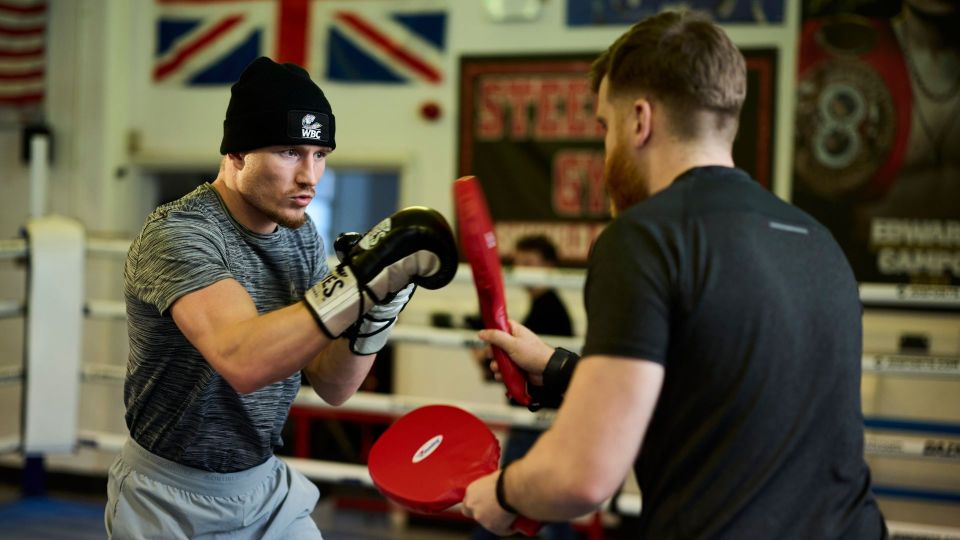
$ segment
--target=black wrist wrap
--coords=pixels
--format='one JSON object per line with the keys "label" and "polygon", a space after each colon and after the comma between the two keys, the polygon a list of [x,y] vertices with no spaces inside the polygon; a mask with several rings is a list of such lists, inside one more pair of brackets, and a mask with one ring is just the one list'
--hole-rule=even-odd
{"label": "black wrist wrap", "polygon": [[562,348],[557,347],[551,356],[543,372],[543,390],[540,403],[544,406],[555,408],[559,406],[567,389],[579,356],[572,352]]}
{"label": "black wrist wrap", "polygon": [[505,492],[505,474],[509,465],[502,469],[496,483],[496,488],[495,490],[497,501],[503,510],[513,514],[519,514],[519,512],[506,501]]}

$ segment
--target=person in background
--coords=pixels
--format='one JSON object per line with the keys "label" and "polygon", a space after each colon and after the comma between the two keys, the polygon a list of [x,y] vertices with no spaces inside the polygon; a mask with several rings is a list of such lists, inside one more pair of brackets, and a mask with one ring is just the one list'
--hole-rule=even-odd
{"label": "person in background", "polygon": [[509,332],[482,330],[478,337],[505,350],[547,392],[564,393],[555,421],[523,458],[470,484],[465,495],[462,512],[496,534],[508,533],[517,513],[541,521],[566,520],[595,510],[617,491],[632,466],[644,501],[634,537],[662,540],[685,538],[775,539],[884,538],[889,535],[871,489],[871,473],[864,459],[863,422],[860,399],[862,340],[859,288],[843,252],[824,225],[780,199],[733,164],[732,149],[746,92],[745,58],[721,28],[697,12],[665,11],[636,23],[593,62],[590,77],[597,96],[596,117],[605,131],[605,180],[615,216],[596,241],[589,258],[584,295],[588,326],[581,358],[545,344],[519,322]]}
{"label": "person in background", "polygon": [[[572,324],[565,305],[555,289],[545,286],[528,286],[526,290],[530,300],[530,307],[523,321],[525,326],[540,335],[555,336],[573,336]],[[542,235],[523,236],[516,242],[513,257],[513,267],[518,268],[533,268],[544,269],[555,268],[558,263],[557,249],[550,239]],[[526,454],[540,435],[540,430],[513,426],[508,432],[501,462],[504,467]],[[540,537],[549,540],[571,540],[576,537],[572,526],[566,522],[547,523],[541,530]],[[493,379],[493,374],[489,364],[494,361],[489,346],[475,350],[475,356],[487,379]],[[477,527],[472,534],[473,540],[483,540],[497,538],[494,534],[481,527]],[[510,400],[510,405],[519,406],[516,402]]]}
{"label": "person in background", "polygon": [[325,169],[327,156],[335,149],[335,121],[329,101],[303,68],[261,57],[251,63],[231,89],[220,150],[223,156],[217,179],[152,212],[130,248],[123,273],[130,351],[124,388],[125,418],[130,437],[109,471],[105,525],[108,538],[142,538],[321,539],[311,515],[320,493],[310,481],[274,455],[290,406],[300,387],[301,369],[320,398],[339,406],[356,391],[387,339],[390,328],[418,284],[433,289],[447,284],[457,269],[456,247],[449,226],[440,214],[421,206],[399,211],[370,230],[332,271],[327,267],[322,240],[305,210]]}

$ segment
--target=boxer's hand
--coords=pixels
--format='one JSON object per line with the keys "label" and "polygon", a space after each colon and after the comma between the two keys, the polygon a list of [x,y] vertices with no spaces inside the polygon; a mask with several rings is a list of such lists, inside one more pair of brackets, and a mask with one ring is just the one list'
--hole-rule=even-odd
{"label": "boxer's hand", "polygon": [[[344,334],[349,338],[351,351],[355,354],[361,355],[376,354],[386,345],[391,328],[395,325],[398,316],[414,293],[416,286],[412,283],[394,295],[392,299],[382,304],[376,304],[356,323],[350,327]],[[364,235],[356,232],[345,232],[338,235],[334,243],[334,248],[338,258],[342,262]]]}
{"label": "boxer's hand", "polygon": [[555,350],[541,340],[531,331],[517,321],[510,320],[511,334],[496,329],[485,329],[478,332],[479,339],[501,349],[523,370],[527,373],[529,382],[535,385],[543,385],[542,374],[548,361]]}
{"label": "boxer's hand", "polygon": [[396,213],[382,221],[365,234],[347,253],[344,263],[353,270],[364,289],[375,302],[379,303],[389,300],[389,296],[412,283],[428,289],[439,289],[451,281],[457,269],[458,257],[453,233],[443,216],[434,210],[424,207],[410,207]]}
{"label": "boxer's hand", "polygon": [[334,242],[334,249],[338,259],[338,261],[343,262],[347,255],[363,236],[363,234],[356,232],[343,232],[338,235]]}
{"label": "boxer's hand", "polygon": [[395,325],[398,316],[414,293],[416,286],[412,282],[408,286],[394,294],[392,299],[382,304],[376,304],[356,323],[345,332],[350,341],[350,349],[354,354],[361,355],[376,354],[386,345],[391,328]]}
{"label": "boxer's hand", "polygon": [[444,218],[437,211],[423,207],[409,207],[383,220],[357,241],[345,254],[343,260],[329,276],[307,291],[304,300],[325,333],[332,338],[338,338],[376,304],[391,303],[386,312],[398,313],[412,293],[412,288],[400,301],[399,307],[392,302],[412,283],[431,289],[440,288],[451,281],[457,269],[457,251],[452,231]]}

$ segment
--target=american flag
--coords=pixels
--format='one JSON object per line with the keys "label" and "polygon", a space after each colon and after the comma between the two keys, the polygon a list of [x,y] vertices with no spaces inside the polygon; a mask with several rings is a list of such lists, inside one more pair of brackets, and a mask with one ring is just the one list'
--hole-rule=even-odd
{"label": "american flag", "polygon": [[28,106],[42,103],[44,96],[46,5],[46,0],[0,0],[0,106]]}

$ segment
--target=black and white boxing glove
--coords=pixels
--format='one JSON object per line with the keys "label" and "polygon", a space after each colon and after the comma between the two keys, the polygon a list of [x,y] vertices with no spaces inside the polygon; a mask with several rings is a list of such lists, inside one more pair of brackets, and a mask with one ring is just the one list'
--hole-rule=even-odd
{"label": "black and white boxing glove", "polygon": [[[340,337],[377,304],[393,304],[384,308],[398,312],[407,302],[401,297],[399,310],[394,303],[403,290],[412,284],[429,289],[438,289],[449,283],[456,273],[458,259],[455,241],[450,226],[440,213],[425,207],[411,207],[399,211],[379,223],[364,235],[345,254],[342,261],[331,274],[308,290],[304,299],[323,331],[333,339]],[[370,350],[377,345],[371,341],[361,350]],[[381,330],[388,329],[391,325],[380,325]],[[408,299],[412,289],[406,295]]]}
{"label": "black and white boxing glove", "polygon": [[[344,335],[349,338],[350,350],[354,353],[360,355],[377,354],[386,344],[389,337],[390,330],[395,324],[400,313],[409,301],[416,287],[415,283],[411,283],[398,292],[392,298],[380,304],[376,304],[357,321],[346,330]],[[339,234],[334,243],[334,248],[339,261],[343,262],[355,245],[359,242],[363,235],[355,232],[346,232]]]}

